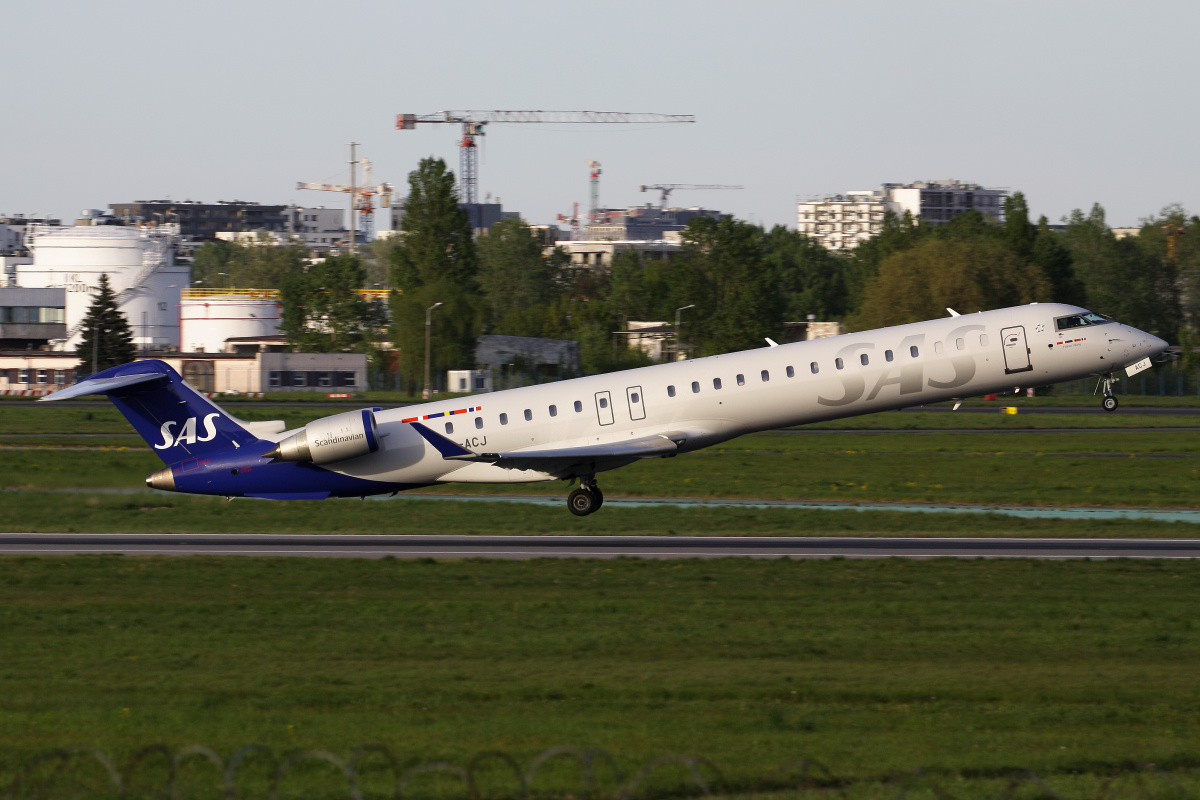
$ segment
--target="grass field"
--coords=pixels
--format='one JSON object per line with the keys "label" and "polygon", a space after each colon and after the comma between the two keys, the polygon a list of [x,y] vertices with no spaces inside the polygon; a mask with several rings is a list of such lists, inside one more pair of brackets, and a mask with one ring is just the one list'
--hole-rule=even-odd
{"label": "grass field", "polygon": [[252,533],[371,534],[532,534],[759,536],[1004,536],[1082,538],[1191,538],[1197,535],[1195,523],[1139,520],[1064,520],[1026,519],[996,514],[917,513],[881,510],[856,511],[773,508],[625,508],[607,505],[602,512],[582,519],[572,516],[557,500],[549,506],[528,504],[438,501],[406,496],[381,501],[329,500],[315,506],[311,501],[238,500],[230,504],[221,499],[143,493],[106,495],[69,492],[14,492],[0,495],[0,532]]}
{"label": "grass field", "polygon": [[992,775],[1023,766],[1043,774],[1103,775],[1143,760],[1178,769],[1200,766],[1200,687],[1194,675],[1200,652],[1200,565],[1189,562],[782,561],[648,562],[637,561],[425,562],[351,560],[73,557],[0,559],[0,789],[29,754],[69,742],[99,746],[124,762],[141,745],[205,743],[226,754],[255,741],[279,750],[318,747],[345,754],[356,745],[381,741],[409,758],[459,760],[482,750],[505,749],[524,761],[545,747],[566,743],[608,749],[627,770],[663,753],[702,754],[717,763],[735,788],[747,788],[781,762],[816,757],[845,778],[870,781],[910,768]]}
{"label": "grass field", "polygon": [[[846,432],[820,435],[769,433],[746,436],[722,446],[677,458],[648,460],[601,476],[601,485],[610,496],[672,496],[998,504],[1192,507],[1200,502],[1200,438],[1189,433],[1116,431],[1110,434],[1037,432],[912,434]],[[145,447],[127,450],[9,449],[0,460],[0,486],[27,488],[143,488],[145,476],[162,465]],[[421,491],[486,494],[566,494],[561,482],[518,485],[450,485]],[[72,440],[72,445],[87,445],[87,440]]]}

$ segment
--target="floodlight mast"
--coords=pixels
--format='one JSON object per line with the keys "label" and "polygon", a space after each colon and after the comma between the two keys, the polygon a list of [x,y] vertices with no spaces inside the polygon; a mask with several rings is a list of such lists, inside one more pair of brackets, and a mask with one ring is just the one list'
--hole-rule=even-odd
{"label": "floodlight mast", "polygon": [[694,115],[672,115],[653,113],[580,111],[472,111],[443,111],[428,115],[398,114],[396,121],[396,130],[412,130],[419,124],[438,124],[453,123],[462,125],[462,138],[460,142],[460,167],[459,176],[460,202],[473,204],[478,202],[478,171],[476,139],[484,135],[484,126],[493,123],[596,124],[620,123],[631,124],[691,123],[696,121]]}

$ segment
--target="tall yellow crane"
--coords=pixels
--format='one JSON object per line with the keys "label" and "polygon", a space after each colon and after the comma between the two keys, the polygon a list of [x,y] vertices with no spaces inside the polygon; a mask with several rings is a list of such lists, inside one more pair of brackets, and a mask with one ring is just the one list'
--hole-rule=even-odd
{"label": "tall yellow crane", "polygon": [[478,203],[478,172],[476,140],[483,135],[485,126],[494,123],[608,124],[613,123],[631,124],[690,123],[697,121],[693,115],[673,115],[649,113],[578,111],[442,111],[427,115],[397,114],[396,130],[412,130],[419,124],[461,124],[459,188],[461,203]]}

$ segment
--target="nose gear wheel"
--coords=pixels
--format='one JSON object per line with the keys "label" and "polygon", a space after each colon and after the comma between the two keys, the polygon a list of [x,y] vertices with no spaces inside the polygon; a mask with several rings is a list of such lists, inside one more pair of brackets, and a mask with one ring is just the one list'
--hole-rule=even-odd
{"label": "nose gear wheel", "polygon": [[1116,410],[1120,404],[1117,399],[1113,394],[1113,385],[1119,380],[1112,372],[1102,375],[1097,385],[1097,391],[1102,389],[1103,395],[1102,406],[1105,411],[1111,412]]}

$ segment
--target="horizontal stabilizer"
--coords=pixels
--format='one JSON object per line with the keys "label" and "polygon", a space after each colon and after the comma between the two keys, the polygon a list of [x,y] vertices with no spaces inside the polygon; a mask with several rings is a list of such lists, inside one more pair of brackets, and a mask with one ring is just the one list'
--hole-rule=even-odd
{"label": "horizontal stabilizer", "polygon": [[73,385],[40,398],[39,402],[62,400],[94,394],[103,394],[133,385],[166,378],[165,374],[161,372],[144,373],[103,378],[90,378]]}

